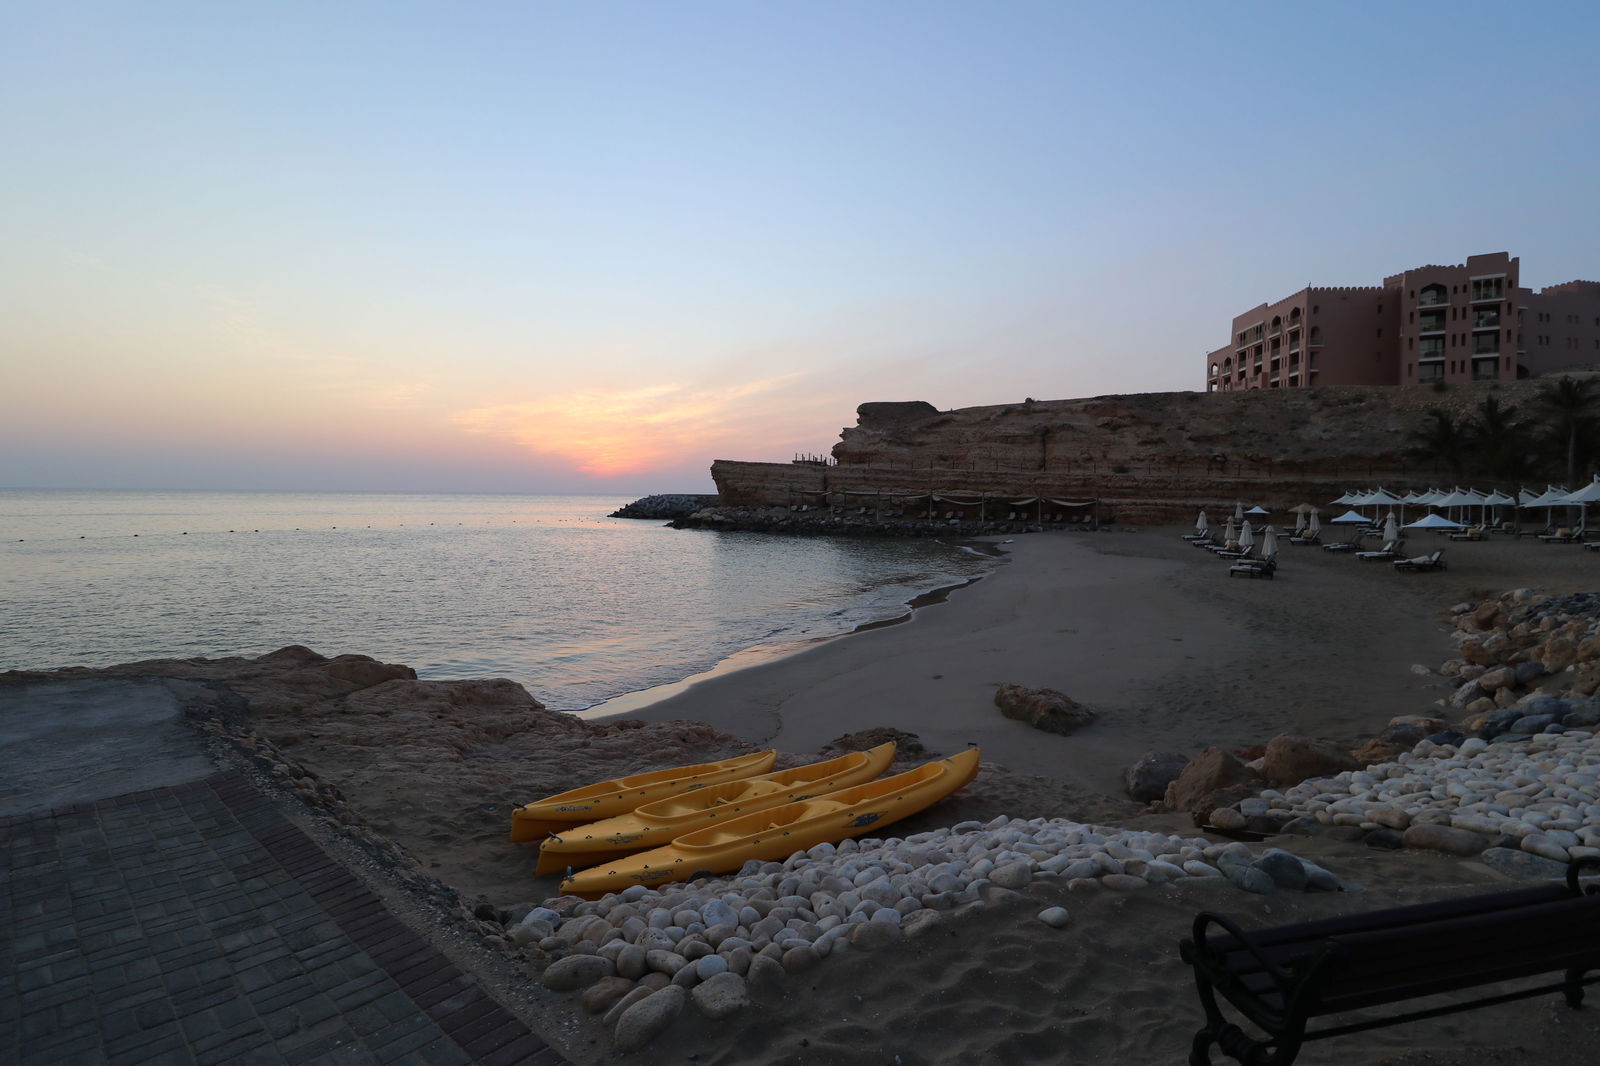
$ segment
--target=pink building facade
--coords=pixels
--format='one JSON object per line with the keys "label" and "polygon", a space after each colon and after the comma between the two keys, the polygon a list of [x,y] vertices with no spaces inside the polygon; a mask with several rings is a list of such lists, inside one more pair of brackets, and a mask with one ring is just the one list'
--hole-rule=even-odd
{"label": "pink building facade", "polygon": [[1524,378],[1566,370],[1600,368],[1600,282],[1574,281],[1534,291],[1520,286],[1519,258],[1492,252],[1453,266],[1426,265],[1385,278],[1382,285],[1369,287],[1307,287],[1276,303],[1260,305],[1232,319],[1232,342],[1207,354],[1207,391],[1328,385],[1410,385]]}

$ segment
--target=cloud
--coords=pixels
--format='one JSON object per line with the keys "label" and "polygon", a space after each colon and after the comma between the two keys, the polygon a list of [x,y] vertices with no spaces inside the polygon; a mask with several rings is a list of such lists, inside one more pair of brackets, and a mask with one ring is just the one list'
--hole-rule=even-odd
{"label": "cloud", "polygon": [[457,412],[452,421],[468,431],[510,441],[537,453],[563,458],[588,475],[603,477],[644,472],[704,457],[719,444],[739,438],[770,418],[776,410],[775,400],[801,376],[795,374],[712,387],[657,384],[612,391],[582,390],[530,400],[489,405]]}

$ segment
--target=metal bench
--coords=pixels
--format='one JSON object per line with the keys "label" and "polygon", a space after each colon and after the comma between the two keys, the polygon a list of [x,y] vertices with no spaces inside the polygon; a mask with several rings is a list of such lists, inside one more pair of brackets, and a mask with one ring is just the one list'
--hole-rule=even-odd
{"label": "metal bench", "polygon": [[[1195,919],[1192,938],[1181,941],[1181,957],[1192,966],[1207,1024],[1193,1038],[1190,1066],[1209,1066],[1212,1044],[1245,1066],[1288,1066],[1305,1042],[1561,991],[1573,1008],[1582,1003],[1583,987],[1600,980],[1585,973],[1600,968],[1600,884],[1579,885],[1579,870],[1587,865],[1600,871],[1600,860],[1584,858],[1569,865],[1565,885],[1555,884],[1247,932],[1220,915],[1204,912]],[[1562,980],[1510,991],[1498,990],[1477,998],[1306,1031],[1310,1019],[1560,972]],[[1218,992],[1267,1036],[1259,1041],[1223,1018],[1217,999]]]}

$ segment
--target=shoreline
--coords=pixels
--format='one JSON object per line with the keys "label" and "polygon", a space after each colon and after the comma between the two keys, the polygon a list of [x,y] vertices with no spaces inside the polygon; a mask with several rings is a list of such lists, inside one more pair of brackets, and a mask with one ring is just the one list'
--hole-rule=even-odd
{"label": "shoreline", "polygon": [[[903,614],[860,623],[845,631],[789,641],[756,644],[727,655],[710,668],[679,680],[623,693],[586,708],[564,712],[586,721],[601,723],[646,711],[657,704],[690,692],[699,684],[780,661],[827,643],[843,640],[858,634],[911,622],[919,610],[948,602],[950,595],[983,580],[993,574],[984,574],[917,594],[903,604],[906,609]],[[1006,553],[996,551],[991,555],[1000,562],[1006,561]]]}

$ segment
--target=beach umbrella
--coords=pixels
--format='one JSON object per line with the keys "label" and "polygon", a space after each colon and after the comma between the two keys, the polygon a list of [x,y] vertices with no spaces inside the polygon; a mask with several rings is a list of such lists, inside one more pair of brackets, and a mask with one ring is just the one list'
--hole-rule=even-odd
{"label": "beach umbrella", "polygon": [[1355,523],[1367,524],[1369,520],[1364,516],[1353,510],[1349,510],[1344,513],[1330,520],[1333,524],[1357,524]]}
{"label": "beach umbrella", "polygon": [[1356,494],[1352,492],[1346,492],[1331,502],[1331,505],[1340,505],[1347,506],[1355,502],[1353,498]]}
{"label": "beach umbrella", "polygon": [[1296,523],[1294,529],[1294,534],[1298,535],[1306,528],[1308,521],[1308,512],[1296,508],[1292,509],[1296,515]]}
{"label": "beach umbrella", "polygon": [[1265,528],[1260,556],[1263,560],[1274,560],[1278,552],[1277,533],[1275,527],[1270,524]]}
{"label": "beach umbrella", "polygon": [[1246,520],[1243,526],[1240,534],[1238,543],[1240,549],[1247,552],[1254,544],[1254,536],[1250,522]]}
{"label": "beach umbrella", "polygon": [[1234,542],[1237,536],[1234,521],[1230,516],[1225,525],[1223,540],[1223,544],[1226,545]]}
{"label": "beach umbrella", "polygon": [[1258,505],[1245,512],[1246,515],[1266,515],[1271,513]]}
{"label": "beach umbrella", "polygon": [[1208,522],[1205,510],[1200,509],[1195,525],[1196,532],[1203,535],[1209,531]]}
{"label": "beach umbrella", "polygon": [[1501,516],[1498,508],[1509,505],[1515,506],[1517,502],[1513,497],[1503,492],[1495,490],[1484,501],[1486,505],[1496,507],[1494,521],[1498,522]]}
{"label": "beach umbrella", "polygon": [[1233,519],[1236,523],[1244,520],[1244,510],[1241,502],[1236,501],[1236,503],[1233,515]]}
{"label": "beach umbrella", "polygon": [[1461,524],[1436,514],[1429,514],[1423,518],[1408,524],[1403,528],[1412,529],[1458,529],[1463,528]]}
{"label": "beach umbrella", "polygon": [[1585,487],[1563,496],[1555,501],[1556,505],[1579,505],[1600,500],[1600,478],[1597,478]]}
{"label": "beach umbrella", "polygon": [[1398,524],[1395,513],[1392,510],[1386,517],[1383,529],[1383,539],[1386,543],[1395,541],[1399,539]]}
{"label": "beach umbrella", "polygon": [[1320,510],[1313,507],[1309,521],[1308,532],[1313,535],[1319,533],[1321,529]]}

